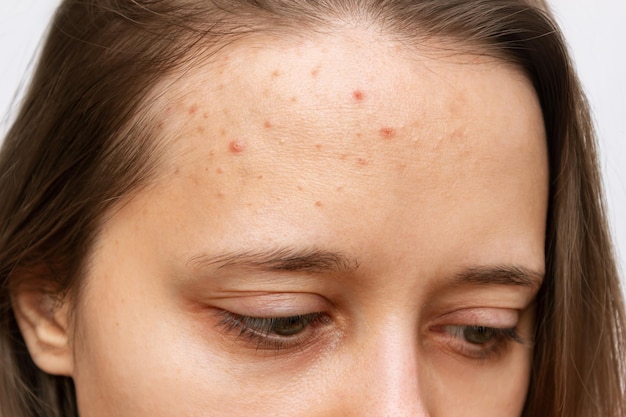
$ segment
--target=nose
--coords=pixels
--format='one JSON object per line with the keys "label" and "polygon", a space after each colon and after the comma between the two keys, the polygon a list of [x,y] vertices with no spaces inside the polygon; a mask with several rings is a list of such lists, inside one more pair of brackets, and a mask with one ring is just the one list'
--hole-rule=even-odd
{"label": "nose", "polygon": [[429,417],[427,402],[423,396],[420,387],[419,367],[417,339],[408,333],[395,332],[391,329],[386,329],[383,334],[370,339],[356,350],[357,359],[353,362],[355,367],[349,378],[349,384],[355,397],[354,408],[347,414],[356,416],[389,417]]}

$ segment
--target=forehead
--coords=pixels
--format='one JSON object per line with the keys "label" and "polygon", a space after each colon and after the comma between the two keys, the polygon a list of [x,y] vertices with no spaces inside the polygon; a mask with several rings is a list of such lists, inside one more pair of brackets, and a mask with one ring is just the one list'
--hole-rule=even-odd
{"label": "forehead", "polygon": [[329,223],[328,210],[333,210],[333,223],[356,224],[352,214],[366,205],[387,221],[388,230],[406,234],[407,239],[432,233],[455,235],[461,229],[484,237],[517,230],[519,238],[536,241],[541,234],[546,210],[547,168],[543,120],[530,82],[515,68],[499,60],[439,51],[432,45],[420,53],[355,32],[339,36],[325,36],[291,43],[266,40],[244,42],[224,49],[207,65],[191,69],[170,85],[161,98],[163,137],[170,139],[171,163],[163,177],[186,205],[181,210],[193,210],[189,196],[198,201],[196,210],[214,209],[221,216],[238,214],[247,220],[246,228],[264,231],[278,220],[292,224],[303,216]]}

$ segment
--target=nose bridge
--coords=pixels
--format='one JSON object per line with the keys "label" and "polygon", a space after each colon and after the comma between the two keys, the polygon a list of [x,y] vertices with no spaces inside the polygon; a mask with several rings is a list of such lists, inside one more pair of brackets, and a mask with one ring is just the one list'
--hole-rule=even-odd
{"label": "nose bridge", "polygon": [[361,370],[355,372],[355,377],[361,378],[362,394],[366,396],[362,403],[364,407],[363,412],[359,413],[360,416],[393,417],[428,417],[425,400],[422,396],[420,386],[417,337],[413,332],[390,326],[376,333],[375,337],[368,338],[362,350]]}

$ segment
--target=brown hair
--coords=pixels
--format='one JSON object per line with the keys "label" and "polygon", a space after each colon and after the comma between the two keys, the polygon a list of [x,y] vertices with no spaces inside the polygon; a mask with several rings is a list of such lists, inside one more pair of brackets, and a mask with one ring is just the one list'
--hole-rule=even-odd
{"label": "brown hair", "polygon": [[625,394],[624,307],[606,224],[596,155],[594,134],[587,105],[560,34],[541,0],[139,0],[65,0],[57,11],[29,89],[15,122],[5,138],[0,157],[0,416],[77,416],[71,378],[48,375],[37,368],[28,354],[11,306],[11,292],[34,281],[62,297],[69,291],[78,291],[92,244],[106,213],[123,198],[151,182],[163,156],[151,117],[150,98],[156,84],[199,60],[205,60],[232,41],[259,33],[306,34],[307,30],[331,30],[336,24],[366,22],[379,25],[384,33],[415,46],[427,38],[446,39],[475,54],[488,54],[511,62],[523,69],[533,84],[541,104],[548,141],[550,169],[550,195],[546,243],[547,275],[537,301],[538,315],[531,383],[524,415],[550,417],[626,416]]}

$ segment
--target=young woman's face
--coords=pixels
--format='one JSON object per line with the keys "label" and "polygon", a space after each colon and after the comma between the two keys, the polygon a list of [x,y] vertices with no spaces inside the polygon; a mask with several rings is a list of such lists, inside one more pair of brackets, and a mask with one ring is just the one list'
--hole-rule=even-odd
{"label": "young woman's face", "polygon": [[532,86],[518,71],[498,60],[445,53],[403,51],[356,32],[289,45],[269,40],[232,46],[205,68],[196,68],[180,77],[159,99],[160,129],[169,149],[156,184],[119,208],[102,228],[75,314],[72,369],[81,417],[389,416],[484,417],[520,416],[527,390],[533,342],[533,302],[544,271],[544,237],[547,206],[547,157],[542,117]]}

